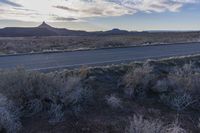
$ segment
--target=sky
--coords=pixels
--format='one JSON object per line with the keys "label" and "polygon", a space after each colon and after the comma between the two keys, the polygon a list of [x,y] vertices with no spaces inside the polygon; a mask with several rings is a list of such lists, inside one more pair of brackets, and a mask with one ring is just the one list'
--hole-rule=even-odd
{"label": "sky", "polygon": [[107,30],[117,28],[133,31],[160,30],[200,30],[200,0],[0,0],[0,28],[9,27],[33,27],[38,25],[44,21],[48,23],[53,26],[60,28],[65,28],[79,30],[96,31],[103,30]]}

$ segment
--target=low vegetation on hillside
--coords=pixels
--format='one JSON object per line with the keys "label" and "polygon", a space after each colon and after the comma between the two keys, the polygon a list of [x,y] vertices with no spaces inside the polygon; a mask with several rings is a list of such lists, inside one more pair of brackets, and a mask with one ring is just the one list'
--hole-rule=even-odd
{"label": "low vegetation on hillside", "polygon": [[133,63],[126,65],[98,67],[96,68],[83,68],[75,70],[68,70],[48,73],[32,72],[19,68],[14,70],[4,71],[0,71],[0,132],[16,133],[19,132],[31,133],[40,132],[63,132],[67,131],[71,133],[105,133],[109,132],[118,133],[183,133],[200,132],[200,83],[200,65],[197,57],[194,58],[176,59],[157,61],[152,61]]}
{"label": "low vegetation on hillside", "polygon": [[163,33],[138,33],[131,35],[118,35],[96,36],[76,36],[44,37],[20,37],[16,38],[12,37],[8,38],[0,38],[0,54],[26,53],[35,52],[55,51],[62,50],[67,50],[88,49],[108,48],[113,47],[122,47],[135,46],[148,45],[172,43],[191,42],[199,42],[200,40],[200,32],[175,32],[169,33],[165,32]]}

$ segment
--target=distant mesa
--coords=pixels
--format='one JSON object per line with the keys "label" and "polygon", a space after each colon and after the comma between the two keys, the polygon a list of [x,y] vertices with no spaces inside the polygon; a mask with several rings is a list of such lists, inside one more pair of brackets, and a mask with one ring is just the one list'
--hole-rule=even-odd
{"label": "distant mesa", "polygon": [[115,28],[110,31],[115,32],[123,32],[121,31],[129,32],[125,30],[121,30],[117,28]]}
{"label": "distant mesa", "polygon": [[96,32],[89,32],[83,31],[71,30],[63,28],[56,28],[51,26],[45,22],[42,23],[42,24],[36,27],[8,27],[1,29],[0,30],[0,37],[23,37],[40,36],[86,36],[91,35],[89,36],[99,35],[97,36],[104,35],[118,35],[135,34],[140,34],[140,32],[130,32],[125,30],[121,30],[116,28],[108,31]]}
{"label": "distant mesa", "polygon": [[88,33],[89,32],[81,31],[70,30],[63,28],[55,28],[49,25],[45,22],[42,23],[42,24],[36,27],[8,27],[1,29],[0,30],[0,37],[23,37],[40,36],[74,36],[87,35]]}
{"label": "distant mesa", "polygon": [[117,28],[114,28],[114,29],[107,31],[104,33],[111,34],[126,34],[131,33],[125,30],[121,30]]}

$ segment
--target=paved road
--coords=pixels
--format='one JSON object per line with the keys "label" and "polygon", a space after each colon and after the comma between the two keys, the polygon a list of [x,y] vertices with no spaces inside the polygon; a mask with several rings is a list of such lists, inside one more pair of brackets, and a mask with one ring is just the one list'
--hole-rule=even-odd
{"label": "paved road", "polygon": [[127,61],[143,60],[148,59],[168,57],[174,56],[178,56],[194,54],[200,53],[200,43],[186,43],[188,44],[184,44],[162,45],[153,46],[137,47],[126,48],[106,49],[96,50],[86,51],[64,52],[59,53],[37,54],[26,55],[8,56],[4,56],[0,57],[0,69],[7,69],[14,68],[18,66],[21,66],[29,70],[44,70],[60,68],[73,67],[78,67],[84,65],[96,65],[114,63],[119,63]]}

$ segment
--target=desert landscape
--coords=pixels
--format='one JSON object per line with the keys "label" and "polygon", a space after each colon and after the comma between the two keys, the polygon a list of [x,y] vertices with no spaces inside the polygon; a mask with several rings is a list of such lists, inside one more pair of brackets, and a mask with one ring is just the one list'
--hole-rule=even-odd
{"label": "desert landscape", "polygon": [[81,132],[92,133],[96,132],[103,133],[107,132],[122,133],[175,133],[179,132],[183,133],[190,132],[197,133],[200,131],[199,122],[200,115],[199,110],[199,82],[200,78],[199,61],[200,56],[183,57],[158,60],[151,60],[143,62],[134,62],[129,64],[77,69],[73,70],[65,70],[57,72],[43,73],[33,71],[29,72],[21,68],[14,69],[11,71],[1,71],[0,76],[0,88],[1,97],[0,101],[1,109],[0,113],[1,131],[30,133],[41,132],[66,132],[74,133]]}
{"label": "desert landscape", "polygon": [[46,36],[24,37],[0,37],[0,54],[6,54],[29,53],[48,52],[63,51],[86,50],[91,49],[113,48],[124,47],[142,46],[147,45],[170,44],[179,43],[200,42],[200,32],[161,32],[155,33],[149,32],[139,33],[141,32],[136,33],[132,34],[126,34],[124,35],[123,33],[117,34],[100,35],[68,36]]}
{"label": "desert landscape", "polygon": [[[0,50],[1,54],[0,59],[0,132],[5,133],[107,133],[200,133],[200,99],[199,84],[200,80],[199,43],[200,32],[153,32],[119,33],[115,34],[109,32],[109,34],[93,35],[59,36],[8,37],[0,37]],[[70,65],[66,65],[67,61]]]}
{"label": "desert landscape", "polygon": [[83,0],[0,0],[0,133],[200,133],[200,20],[200,0],[194,0]]}

